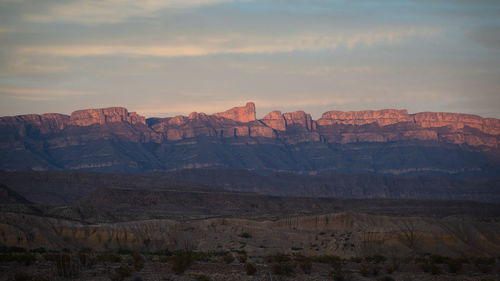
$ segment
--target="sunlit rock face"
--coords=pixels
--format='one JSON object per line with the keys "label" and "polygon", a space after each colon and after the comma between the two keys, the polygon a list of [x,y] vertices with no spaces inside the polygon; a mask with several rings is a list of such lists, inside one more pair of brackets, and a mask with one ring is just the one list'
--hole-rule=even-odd
{"label": "sunlit rock face", "polygon": [[[313,120],[310,114],[300,111],[285,113],[273,111],[257,121],[255,104],[249,101],[245,106],[235,107],[220,113],[210,114],[195,112],[188,115],[163,118],[146,118],[121,107],[79,110],[69,115],[53,113],[38,115],[34,114],[0,117],[0,151],[5,155],[0,163],[0,169],[83,169],[116,171],[170,169],[193,167],[232,167],[270,170],[377,172],[375,165],[383,166],[383,171],[483,171],[483,167],[500,166],[500,120],[467,114],[432,112],[410,114],[405,110],[387,109],[344,112],[340,111],[326,111],[319,120]],[[441,158],[450,153],[449,149],[457,153],[457,162],[449,161],[449,166],[443,167]],[[405,148],[377,154],[376,146],[381,151],[400,146]],[[398,168],[394,157],[408,166]],[[353,166],[352,161],[360,163]]]}
{"label": "sunlit rock face", "polygon": [[250,122],[256,120],[256,112],[255,105],[253,102],[249,102],[243,107],[235,107],[224,112],[220,113],[215,113],[214,116],[219,117],[220,117],[244,123]]}
{"label": "sunlit rock face", "polygon": [[309,131],[313,130],[313,124],[312,120],[311,115],[306,113],[303,111],[295,111],[297,112],[287,113],[283,114],[284,117],[286,121],[286,124],[287,128],[290,127],[296,127],[303,128]]}
{"label": "sunlit rock face", "polygon": [[281,111],[273,111],[269,113],[261,120],[265,125],[266,125],[271,128],[278,131],[285,131],[286,129],[286,121]]}
{"label": "sunlit rock face", "polygon": [[89,126],[95,124],[101,124],[117,122],[126,122],[132,124],[146,124],[144,117],[139,115],[134,112],[129,113],[127,109],[120,107],[111,107],[109,108],[80,110],[76,111],[71,114],[69,124],[73,125],[82,126]]}

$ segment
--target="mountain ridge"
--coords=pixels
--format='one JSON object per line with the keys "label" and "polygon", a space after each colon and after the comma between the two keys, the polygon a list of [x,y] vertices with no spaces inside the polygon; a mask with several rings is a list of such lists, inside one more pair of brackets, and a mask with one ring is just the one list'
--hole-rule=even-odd
{"label": "mountain ridge", "polygon": [[[256,111],[254,102],[248,102],[245,106],[232,108],[226,111],[210,115],[203,113],[194,112],[186,116],[180,115],[173,117],[159,118],[155,117],[147,118],[122,107],[110,107],[106,108],[77,110],[68,115],[56,113],[48,113],[39,115],[33,114],[0,117],[1,126],[23,123],[33,126],[40,126],[40,133],[54,133],[72,125],[83,127],[100,124],[123,122],[133,125],[145,125],[160,136],[152,138],[153,141],[176,140],[203,135],[225,137],[243,136],[276,138],[278,132],[296,129],[302,129],[306,131],[318,131],[318,135],[311,138],[318,141],[324,134],[329,142],[339,142],[337,138],[329,138],[331,134],[325,133],[325,128],[334,125],[350,125],[354,126],[373,125],[384,127],[400,123],[407,123],[411,129],[421,129],[420,134],[413,134],[409,133],[403,137],[425,140],[438,140],[444,142],[477,146],[481,145],[498,148],[499,144],[498,138],[490,137],[500,135],[500,120],[493,118],[484,118],[478,115],[442,112],[423,112],[410,114],[404,109],[393,109],[350,111],[345,112],[333,110],[323,113],[321,119],[313,120],[310,114],[300,111],[282,113],[278,111],[272,111],[260,119],[256,119]],[[211,125],[216,129],[212,132],[200,130],[198,131],[179,128],[183,125],[198,125],[195,123],[206,123],[203,125]],[[375,142],[385,140],[381,134],[372,137],[358,133],[356,141],[363,140]],[[481,138],[467,137],[466,128],[475,129],[484,134]],[[445,128],[450,129],[445,136],[439,138],[438,134],[427,128]],[[346,135],[339,141],[343,143],[354,142],[353,135]],[[217,126],[223,127],[217,132]]]}
{"label": "mountain ridge", "polygon": [[290,171],[312,173],[327,171],[340,172],[396,174],[419,173],[433,173],[458,174],[487,171],[491,175],[498,175],[500,163],[500,120],[467,114],[432,112],[410,114],[405,110],[388,109],[344,112],[340,111],[327,111],[316,121],[305,111],[288,112],[272,111],[260,120],[256,118],[255,104],[249,101],[245,106],[234,107],[226,111],[210,115],[194,112],[188,115],[162,118],[147,118],[121,107],[79,110],[67,115],[53,113],[38,115],[34,114],[0,117],[0,168],[4,170],[34,170],[61,169],[109,171],[144,171],[215,167],[230,167],[274,171]]}

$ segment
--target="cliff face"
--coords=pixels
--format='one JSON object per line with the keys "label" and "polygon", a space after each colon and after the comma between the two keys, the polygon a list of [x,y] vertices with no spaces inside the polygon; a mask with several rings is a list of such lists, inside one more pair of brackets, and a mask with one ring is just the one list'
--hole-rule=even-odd
{"label": "cliff face", "polygon": [[256,114],[255,105],[253,102],[249,102],[243,107],[235,107],[231,109],[221,113],[215,113],[214,116],[219,117],[220,117],[244,123],[254,121],[256,120]]}
{"label": "cliff face", "polygon": [[140,124],[147,125],[144,117],[139,115],[134,112],[129,113],[126,108],[116,107],[110,107],[112,108],[95,109],[79,110],[72,113],[71,115],[69,124],[79,126],[90,126],[94,124],[101,124],[117,122],[124,122],[132,124]]}
{"label": "cliff face", "polygon": [[[241,162],[236,151],[245,148],[240,146],[235,151],[228,148],[243,144],[254,146],[255,152],[247,151],[248,155],[254,154],[260,165],[272,167],[279,170],[280,166],[303,161],[313,170],[318,160],[308,158],[325,159],[325,152],[318,152],[318,156],[299,156],[307,158],[298,160],[293,156],[289,163],[271,164],[281,159],[265,159],[269,153],[257,147],[266,144],[281,150],[284,145],[314,144],[314,149],[325,149],[324,145],[343,145],[352,144],[367,146],[377,143],[382,145],[407,144],[420,147],[424,146],[443,147],[447,145],[457,145],[456,150],[474,150],[487,152],[495,158],[500,154],[500,120],[466,114],[431,112],[410,114],[405,110],[389,109],[345,112],[331,111],[324,113],[319,120],[313,120],[310,114],[303,111],[287,113],[272,111],[260,120],[256,119],[255,105],[250,102],[242,107],[235,107],[224,112],[211,115],[193,112],[188,116],[180,116],[165,118],[145,118],[124,108],[116,107],[75,111],[69,116],[61,114],[25,115],[5,117],[0,117],[0,149],[7,156],[0,167],[37,167],[41,169],[57,167],[69,167],[73,168],[98,169],[120,165],[134,169],[142,165],[152,169],[163,169],[166,165],[177,164],[187,156],[177,155],[179,148],[190,144],[189,152],[200,149],[200,138],[208,138],[211,147],[192,154],[193,161],[182,165],[177,168],[241,165],[252,168],[254,164]],[[76,146],[83,150],[88,149],[100,159],[97,164],[92,160],[85,164],[77,163],[71,153],[52,152]],[[111,148],[106,154],[98,153],[98,147],[105,144]],[[320,162],[329,169],[328,161],[345,161],[331,159]],[[127,142],[127,147],[117,147],[120,142]],[[203,164],[196,160],[205,155]],[[126,159],[114,155],[126,154]],[[220,156],[224,160],[210,161]],[[54,162],[53,157],[64,159]],[[94,147],[90,143],[102,143]]]}
{"label": "cliff face", "polygon": [[318,125],[322,126],[339,124],[348,125],[361,125],[370,124],[374,123],[380,126],[385,126],[397,123],[404,122],[410,122],[412,121],[407,111],[408,110],[401,110],[387,109],[385,110],[381,110],[375,111],[371,110],[363,111],[353,111],[349,112],[335,111],[331,111],[324,113],[318,121]]}
{"label": "cliff face", "polygon": [[464,144],[471,146],[485,146],[495,148],[499,148],[500,120],[491,118],[482,118],[476,115],[438,112],[429,112],[410,114],[405,110],[398,110],[389,109],[376,111],[358,111],[352,112],[330,111],[323,114],[317,122],[321,132],[325,134],[329,142],[351,143],[356,142],[381,142],[405,140],[413,140],[430,141],[443,143]]}

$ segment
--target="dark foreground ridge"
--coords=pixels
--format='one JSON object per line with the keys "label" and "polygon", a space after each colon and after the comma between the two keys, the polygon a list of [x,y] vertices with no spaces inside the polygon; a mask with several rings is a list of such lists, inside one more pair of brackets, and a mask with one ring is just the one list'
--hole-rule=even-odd
{"label": "dark foreground ridge", "polygon": [[464,176],[489,176],[497,177],[500,173],[500,120],[465,114],[429,112],[410,114],[405,110],[387,110],[347,112],[331,111],[324,113],[320,119],[314,121],[310,115],[302,111],[287,113],[273,111],[258,121],[255,116],[255,104],[249,103],[242,107],[236,107],[224,112],[211,115],[193,112],[188,116],[148,119],[119,107],[75,111],[69,116],[61,114],[25,115],[0,118],[0,170],[86,170],[110,172],[139,172],[173,170],[187,168],[236,168],[251,169],[261,172],[286,171],[305,174],[331,172],[342,173],[374,173],[391,175],[408,174],[442,174]]}
{"label": "dark foreground ridge", "polygon": [[[390,191],[403,193],[412,190],[421,195],[434,188],[437,194],[445,194],[452,189],[439,190],[440,184],[459,185],[467,182],[481,190],[480,179],[462,180],[429,176],[387,178],[379,175],[364,175],[359,179],[354,175],[299,176],[295,174],[278,173],[265,176],[242,170],[188,170],[171,172],[157,172],[144,175],[65,171],[25,172],[0,172],[0,193],[3,197],[0,206],[0,262],[3,280],[53,280],[57,279],[98,280],[157,280],[160,275],[167,280],[277,280],[468,280],[498,280],[500,264],[496,259],[500,252],[500,204],[469,201],[393,199],[385,198],[366,199],[287,196],[269,196],[265,192],[300,192],[302,184],[318,192],[323,182],[325,190],[335,190],[335,185],[325,184],[332,180],[354,190],[366,180],[381,192],[387,187],[378,186],[381,182],[402,181]],[[419,178],[425,184],[407,188],[403,183],[412,178]],[[246,192],[253,188],[261,194]],[[458,189],[457,194],[465,193],[466,189]]]}

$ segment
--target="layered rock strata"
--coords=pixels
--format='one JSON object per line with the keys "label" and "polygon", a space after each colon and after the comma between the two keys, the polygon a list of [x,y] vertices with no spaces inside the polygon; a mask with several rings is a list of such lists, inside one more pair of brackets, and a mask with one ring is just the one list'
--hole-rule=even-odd
{"label": "layered rock strata", "polygon": [[117,122],[124,122],[132,124],[141,124],[146,125],[145,117],[141,116],[134,112],[128,112],[127,109],[119,107],[109,107],[111,108],[95,109],[79,110],[72,113],[70,117],[69,123],[70,125],[85,126],[89,126],[95,124],[101,124]]}
{"label": "layered rock strata", "polygon": [[0,118],[0,169],[9,170],[84,169],[88,170],[116,172],[167,170],[199,167],[218,167],[252,169],[266,171],[293,171],[303,173],[329,172],[400,174],[411,173],[482,173],[488,176],[496,176],[500,171],[500,120],[465,114],[429,112],[410,114],[405,110],[392,109],[348,112],[334,111],[325,112],[319,120],[313,120],[310,114],[303,111],[285,113],[273,111],[260,120],[256,119],[255,104],[248,103],[242,107],[236,107],[222,113],[210,114],[193,112],[187,116],[179,116],[164,118],[145,118],[124,108],[117,107],[74,111],[70,116],[61,114],[32,114]]}
{"label": "layered rock strata", "polygon": [[[13,136],[22,137],[34,134],[47,135],[65,131],[70,128],[96,126],[105,126],[108,131],[99,133],[96,137],[113,134],[135,141],[150,141],[160,143],[164,141],[176,141],[203,136],[214,137],[222,139],[241,137],[259,137],[279,139],[292,143],[314,141],[320,141],[332,143],[342,143],[379,142],[415,140],[498,148],[500,139],[500,120],[467,114],[428,112],[410,114],[405,110],[388,109],[344,112],[340,111],[325,112],[319,120],[313,120],[310,114],[300,111],[288,113],[273,111],[260,120],[256,119],[255,104],[250,102],[242,107],[235,107],[224,112],[211,115],[193,112],[188,116],[180,116],[165,118],[150,118],[147,123],[144,117],[120,107],[74,111],[70,116],[54,113],[38,115],[32,114],[0,118],[0,124],[3,137],[2,146],[8,146]],[[129,124],[128,128],[118,124]]]}

